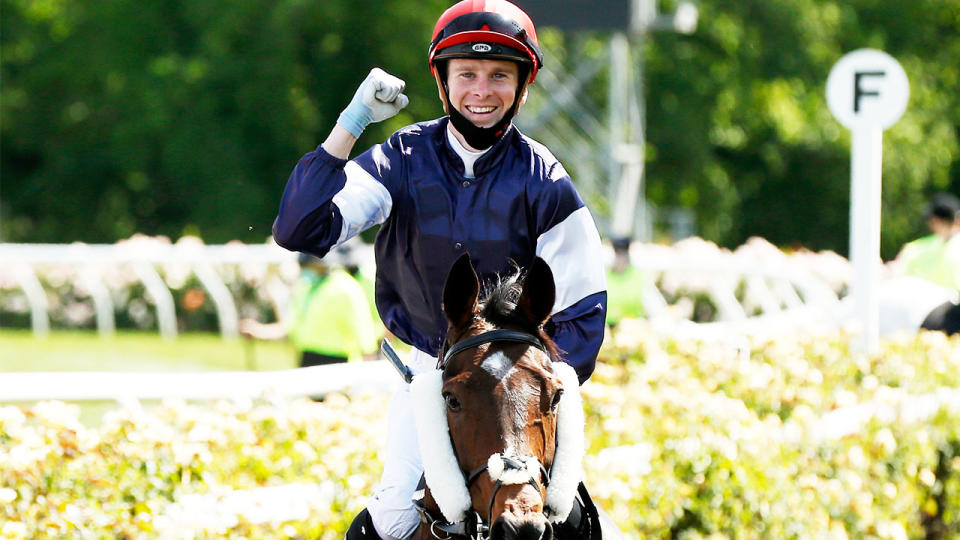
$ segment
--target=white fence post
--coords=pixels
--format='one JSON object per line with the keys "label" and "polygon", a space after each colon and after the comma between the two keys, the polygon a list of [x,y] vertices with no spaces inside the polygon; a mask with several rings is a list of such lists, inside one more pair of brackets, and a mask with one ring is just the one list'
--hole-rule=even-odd
{"label": "white fence post", "polygon": [[31,323],[34,335],[39,338],[46,337],[49,333],[49,327],[48,302],[43,288],[30,265],[20,263],[15,265],[14,269],[14,273],[19,284],[26,296],[31,309]]}
{"label": "white fence post", "polygon": [[175,308],[172,295],[152,264],[141,261],[133,264],[132,268],[146,288],[148,293],[152,296],[156,307],[158,326],[160,333],[164,338],[171,339],[176,337],[177,333]]}
{"label": "white fence post", "polygon": [[[104,281],[105,270],[111,266],[122,266],[132,269],[137,279],[143,283],[155,304],[158,331],[166,338],[177,336],[176,308],[170,288],[158,272],[157,265],[186,264],[201,283],[215,305],[220,330],[223,337],[229,339],[238,336],[238,308],[231,292],[217,270],[216,265],[268,264],[277,265],[295,261],[298,255],[273,244],[246,245],[242,244],[213,245],[148,243],[135,245],[124,242],[116,245],[94,244],[22,244],[0,243],[0,284],[6,275],[8,287],[11,283],[23,291],[30,309],[32,330],[37,337],[48,335],[50,327],[50,310],[43,285],[36,272],[38,265],[75,267],[79,286],[88,292],[94,305],[98,332],[104,336],[114,335],[116,329],[115,308],[110,289]],[[265,286],[274,289],[276,282]]]}
{"label": "white fence post", "polygon": [[84,285],[89,291],[95,306],[98,332],[103,337],[109,337],[115,334],[115,326],[114,306],[110,296],[110,292],[104,283],[99,268],[91,264],[87,264],[83,269],[81,273],[81,279]]}
{"label": "white fence post", "polygon": [[232,339],[238,337],[238,315],[236,305],[229,290],[208,262],[198,262],[193,267],[194,273],[209,293],[216,307],[221,334],[225,338]]}

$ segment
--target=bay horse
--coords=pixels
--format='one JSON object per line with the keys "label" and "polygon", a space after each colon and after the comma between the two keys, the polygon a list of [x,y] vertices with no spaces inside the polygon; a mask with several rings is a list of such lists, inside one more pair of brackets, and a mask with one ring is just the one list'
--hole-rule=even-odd
{"label": "bay horse", "polygon": [[[421,539],[465,538],[499,540],[553,540],[574,506],[583,473],[584,421],[578,378],[573,368],[557,360],[558,349],[542,328],[552,312],[555,299],[555,284],[548,264],[537,256],[525,274],[502,279],[480,300],[480,282],[468,255],[461,256],[450,270],[443,291],[443,309],[449,325],[436,370],[416,375],[410,385],[426,485],[421,500],[417,503],[422,522],[412,538]],[[600,538],[598,525],[585,538]]]}

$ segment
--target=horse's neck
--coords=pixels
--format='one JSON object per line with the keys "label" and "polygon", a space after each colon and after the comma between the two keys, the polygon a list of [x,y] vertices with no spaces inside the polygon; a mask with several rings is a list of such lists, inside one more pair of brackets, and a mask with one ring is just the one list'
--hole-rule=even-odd
{"label": "horse's neck", "polygon": [[439,506],[434,498],[430,489],[427,485],[424,489],[424,494],[423,499],[424,507],[434,515],[438,516],[442,515]]}

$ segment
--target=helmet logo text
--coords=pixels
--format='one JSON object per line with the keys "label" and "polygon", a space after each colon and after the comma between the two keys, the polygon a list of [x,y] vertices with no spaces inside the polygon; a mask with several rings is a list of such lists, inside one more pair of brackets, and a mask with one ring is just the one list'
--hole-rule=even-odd
{"label": "helmet logo text", "polygon": [[476,43],[471,47],[474,52],[481,53],[487,53],[491,52],[493,48],[491,45],[484,43]]}

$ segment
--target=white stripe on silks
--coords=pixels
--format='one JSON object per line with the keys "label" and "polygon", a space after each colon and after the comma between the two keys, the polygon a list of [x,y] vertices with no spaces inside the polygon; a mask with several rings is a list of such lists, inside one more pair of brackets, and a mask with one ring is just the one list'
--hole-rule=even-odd
{"label": "white stripe on silks", "polygon": [[392,208],[392,199],[387,189],[369,173],[353,161],[348,161],[344,169],[347,177],[345,185],[331,200],[340,210],[343,221],[343,225],[337,243],[339,245],[374,225],[384,222],[389,215]]}
{"label": "white stripe on silks", "polygon": [[415,375],[410,386],[418,440],[426,482],[444,517],[450,524],[462,521],[471,506],[471,498],[462,472],[457,461],[450,438],[445,405],[442,393],[442,371],[434,370]]}
{"label": "white stripe on silks", "polygon": [[[553,273],[557,295],[552,313],[556,313],[571,306],[581,299],[606,289],[606,277],[604,271],[602,246],[599,234],[588,209],[584,206],[571,213],[567,218],[544,233],[537,240],[536,254],[545,260]],[[589,260],[592,264],[583,264]]]}
{"label": "white stripe on silks", "polygon": [[563,362],[553,362],[554,373],[560,378],[564,391],[558,406],[557,448],[546,493],[545,505],[552,511],[551,521],[555,523],[564,522],[572,508],[578,485],[583,479],[584,429],[585,422],[582,401],[577,374],[573,368]]}

